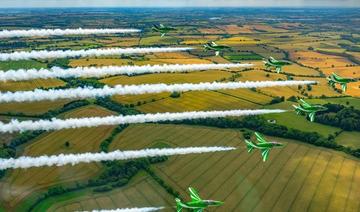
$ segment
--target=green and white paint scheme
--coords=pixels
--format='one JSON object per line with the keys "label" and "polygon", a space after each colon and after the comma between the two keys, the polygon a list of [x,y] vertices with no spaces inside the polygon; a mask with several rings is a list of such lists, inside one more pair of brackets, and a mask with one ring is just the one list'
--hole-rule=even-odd
{"label": "green and white paint scheme", "polygon": [[343,92],[346,92],[347,87],[347,83],[352,82],[356,81],[355,80],[350,78],[344,78],[340,76],[335,73],[331,73],[333,74],[328,77],[327,78],[329,85],[333,87],[336,85],[334,84],[340,84]]}
{"label": "green and white paint scheme", "polygon": [[204,209],[210,206],[220,206],[224,204],[224,203],[220,201],[210,200],[202,200],[199,195],[197,191],[194,188],[190,187],[189,189],[191,200],[190,202],[183,203],[180,199],[176,198],[176,202],[177,212],[183,211],[181,210],[184,208],[186,208],[191,210],[195,212],[203,212]]}
{"label": "green and white paint scheme", "polygon": [[257,149],[261,151],[262,158],[264,162],[268,160],[270,150],[275,147],[282,147],[283,145],[282,143],[276,142],[269,142],[260,134],[256,132],[255,131],[256,140],[257,138],[257,143],[254,142],[250,140],[250,141],[245,139],[245,141],[247,145],[248,152],[250,153],[255,149]]}
{"label": "green and white paint scheme", "polygon": [[282,71],[282,67],[286,65],[290,65],[293,64],[289,61],[283,60],[277,60],[272,57],[268,57],[270,58],[266,60],[264,59],[263,61],[265,65],[266,69],[273,68],[271,67],[275,68],[277,73],[280,73]]}
{"label": "green and white paint scheme", "polygon": [[204,45],[204,50],[206,51],[210,50],[211,51],[215,51],[215,55],[218,56],[219,56],[220,52],[222,51],[231,49],[231,47],[224,45],[219,45],[214,42],[209,42]]}
{"label": "green and white paint scheme", "polygon": [[153,25],[152,30],[152,31],[159,32],[160,32],[161,36],[161,37],[165,36],[168,32],[173,31],[177,30],[176,29],[172,27],[166,26],[165,26],[162,24],[158,25]]}
{"label": "green and white paint scheme", "polygon": [[321,105],[317,104],[311,104],[306,102],[302,99],[299,100],[299,105],[293,105],[297,114],[299,115],[303,114],[308,115],[309,118],[312,123],[315,119],[315,116],[316,112],[325,111],[327,110],[327,108]]}

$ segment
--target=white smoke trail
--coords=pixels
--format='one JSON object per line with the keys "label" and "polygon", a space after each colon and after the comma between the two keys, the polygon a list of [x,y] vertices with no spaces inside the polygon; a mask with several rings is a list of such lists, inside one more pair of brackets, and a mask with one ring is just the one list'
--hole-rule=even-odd
{"label": "white smoke trail", "polygon": [[53,166],[62,166],[70,164],[75,165],[81,163],[99,162],[104,161],[122,160],[126,160],[149,157],[178,155],[195,154],[214,152],[235,150],[237,148],[231,147],[214,146],[210,147],[199,147],[177,148],[148,149],[139,150],[123,151],[119,151],[119,150],[107,153],[102,152],[100,153],[95,153],[67,154],[63,154],[48,156],[47,155],[36,157],[22,156],[18,158],[0,159],[0,170],[12,168],[28,168],[32,167]]}
{"label": "white smoke trail", "polygon": [[234,116],[244,116],[287,112],[284,110],[274,109],[270,110],[265,109],[261,110],[238,110],[216,111],[195,111],[189,112],[167,113],[143,114],[123,116],[124,115],[114,116],[96,117],[80,118],[60,119],[54,118],[50,120],[40,120],[34,121],[30,120],[24,121],[12,120],[7,124],[0,122],[0,132],[4,133],[7,132],[13,133],[12,132],[32,130],[47,130],[45,131],[53,130],[70,129],[86,127],[106,126],[124,124],[145,123],[150,122],[173,121],[196,119],[214,118]]}
{"label": "white smoke trail", "polygon": [[148,73],[164,73],[185,72],[207,70],[215,69],[234,68],[242,68],[251,67],[253,64],[172,64],[170,65],[166,64],[161,65],[154,65],[132,66],[115,66],[93,67],[79,67],[75,68],[63,69],[58,67],[54,67],[51,69],[39,69],[41,70],[33,69],[25,70],[25,69],[2,71],[0,71],[0,81],[18,81],[23,80],[42,79],[59,78],[82,77],[100,77],[116,75],[134,75]]}
{"label": "white smoke trail", "polygon": [[118,48],[100,49],[78,50],[65,50],[49,51],[45,50],[39,51],[33,51],[27,52],[23,51],[10,53],[0,53],[0,61],[17,60],[40,59],[58,58],[79,57],[99,56],[110,55],[133,54],[153,53],[160,52],[166,52],[187,51],[193,48],[185,47],[162,47],[164,48],[156,47],[151,47],[147,48]]}
{"label": "white smoke trail", "polygon": [[130,33],[139,32],[142,30],[136,29],[85,29],[79,28],[77,29],[40,29],[18,30],[4,30],[0,31],[0,38],[22,37],[44,36],[53,36],[72,35],[77,35],[98,34],[111,34],[126,33]]}
{"label": "white smoke trail", "polygon": [[157,211],[162,209],[165,207],[144,207],[142,208],[124,208],[105,210],[94,210],[91,212],[148,212]]}
{"label": "white smoke trail", "polygon": [[135,95],[151,93],[172,92],[197,91],[210,90],[230,89],[251,88],[281,86],[287,86],[311,84],[317,83],[314,81],[253,81],[255,82],[248,81],[246,82],[228,82],[224,83],[216,82],[208,82],[196,84],[191,83],[177,84],[153,84],[131,85],[117,85],[113,87],[105,86],[102,88],[94,88],[90,87],[66,89],[54,89],[46,90],[36,89],[32,91],[26,91],[8,92],[0,93],[0,102],[31,102],[47,100],[70,99],[79,99],[118,95]]}

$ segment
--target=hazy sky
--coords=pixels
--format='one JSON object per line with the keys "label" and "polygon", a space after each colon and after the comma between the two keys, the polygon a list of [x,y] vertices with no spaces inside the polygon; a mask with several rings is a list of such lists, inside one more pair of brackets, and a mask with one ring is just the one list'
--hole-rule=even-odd
{"label": "hazy sky", "polygon": [[199,1],[193,0],[0,0],[0,7],[199,7],[197,6],[204,7],[240,7],[245,6],[249,7],[258,6],[267,7],[271,6],[276,7],[309,7],[313,6],[334,7],[360,7],[360,0],[197,0]]}

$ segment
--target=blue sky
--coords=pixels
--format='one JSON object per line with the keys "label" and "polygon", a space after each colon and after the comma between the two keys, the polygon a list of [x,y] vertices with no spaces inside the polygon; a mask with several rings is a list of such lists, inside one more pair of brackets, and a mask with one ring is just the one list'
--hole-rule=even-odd
{"label": "blue sky", "polygon": [[311,7],[315,6],[334,7],[360,7],[360,0],[197,0],[199,1],[193,0],[0,0],[0,8],[9,7],[205,7],[203,6],[210,7],[254,7],[258,6],[265,7]]}

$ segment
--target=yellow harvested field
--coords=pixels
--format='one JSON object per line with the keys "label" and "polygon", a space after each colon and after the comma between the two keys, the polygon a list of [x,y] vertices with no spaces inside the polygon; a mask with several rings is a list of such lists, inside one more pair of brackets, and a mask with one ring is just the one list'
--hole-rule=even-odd
{"label": "yellow harvested field", "polygon": [[248,37],[240,36],[235,36],[233,37],[227,38],[220,40],[217,42],[218,44],[233,45],[252,44],[256,44],[260,42],[254,40],[254,39]]}
{"label": "yellow harvested field", "polygon": [[359,189],[359,160],[335,151],[319,148],[291,140],[265,136],[270,140],[275,140],[286,144],[284,148],[271,150],[269,161],[265,163],[261,161],[260,152],[256,151],[250,154],[246,151],[243,139],[238,130],[188,126],[184,125],[143,124],[129,126],[123,133],[116,137],[111,146],[112,149],[136,149],[154,145],[159,142],[178,147],[223,145],[230,146],[239,146],[239,150],[223,153],[209,153],[198,155],[181,156],[171,157],[167,162],[157,165],[157,174],[169,185],[181,193],[181,197],[189,200],[187,187],[192,186],[198,189],[202,198],[221,200],[226,203],[218,210],[225,211],[302,211],[308,209],[315,212],[320,208],[325,210],[331,206],[342,212],[345,208],[352,209],[358,207]]}
{"label": "yellow harvested field", "polygon": [[234,90],[224,90],[220,91],[221,93],[226,94],[247,100],[257,104],[265,104],[269,103],[272,99],[272,98],[263,94],[255,92],[249,89],[238,89]]}
{"label": "yellow harvested field", "polygon": [[52,110],[60,108],[67,103],[71,101],[72,100],[59,100],[57,101],[45,101],[35,102],[15,103],[1,103],[0,106],[0,113],[10,113],[8,112],[15,113],[22,113],[27,115],[31,115],[42,114],[49,111],[50,110]]}
{"label": "yellow harvested field", "polygon": [[223,34],[224,32],[224,30],[217,28],[202,28],[198,29],[198,31],[204,34]]}
{"label": "yellow harvested field", "polygon": [[233,24],[232,25],[228,25],[220,26],[218,27],[220,28],[227,32],[228,34],[232,34],[247,33],[253,33],[254,31],[252,27],[248,25],[240,26]]}
{"label": "yellow harvested field", "polygon": [[[99,164],[93,163],[74,166],[69,165],[60,167],[49,167],[22,169],[11,170],[8,175],[4,178],[0,184],[1,191],[0,196],[2,204],[10,211],[21,201],[28,196],[46,191],[49,187],[70,182],[85,180],[99,173],[100,168]],[[22,155],[32,156],[49,155],[64,153],[99,152],[99,146],[102,141],[109,136],[115,126],[105,126],[105,127],[73,129],[62,130],[44,133],[39,137],[29,143],[25,148]],[[114,113],[97,106],[87,106],[72,111],[65,114],[61,117],[68,118],[73,117],[96,116],[104,116],[113,114]],[[64,142],[69,142],[70,146],[66,147]]]}
{"label": "yellow harvested field", "polygon": [[[310,92],[306,89],[305,89],[306,93],[313,96],[314,97],[319,97],[323,95],[330,97],[339,96],[341,96],[341,94],[337,93],[334,89],[329,86],[327,80],[324,78],[320,78],[302,77],[294,77],[294,80],[307,80],[316,81],[319,83],[316,85],[311,85],[312,88]],[[307,87],[305,86],[302,87],[305,88]]]}
{"label": "yellow harvested field", "polygon": [[186,59],[154,59],[150,60],[154,63],[159,64],[207,64],[211,63],[210,61],[202,59],[196,58],[190,58]]}
{"label": "yellow harvested field", "polygon": [[172,197],[160,186],[149,176],[139,176],[124,187],[114,189],[110,192],[96,193],[89,191],[84,194],[82,193],[76,197],[69,200],[61,201],[57,202],[50,207],[47,211],[70,211],[68,206],[72,206],[71,211],[88,211],[104,209],[130,208],[141,207],[152,207],[161,206],[172,207],[174,201]]}
{"label": "yellow harvested field", "polygon": [[128,65],[129,61],[130,62],[132,61],[128,59],[112,58],[83,58],[79,59],[71,59],[69,65],[72,67],[79,67],[98,66],[107,66],[124,65]]}
{"label": "yellow harvested field", "polygon": [[284,65],[283,70],[285,73],[289,73],[297,75],[319,76],[320,73],[317,71],[313,69],[305,67],[303,67],[297,64],[293,64],[291,65],[285,66]]}
{"label": "yellow harvested field", "polygon": [[184,40],[180,43],[182,44],[187,45],[197,45],[204,44],[210,41],[216,40],[220,37],[218,36],[206,35],[208,36],[180,36],[178,37]]}
{"label": "yellow harvested field", "polygon": [[196,110],[194,111],[209,110],[220,110],[243,109],[251,109],[259,106],[255,104],[246,100],[240,99],[240,98],[222,94],[217,92],[209,91],[196,91],[192,92],[186,92],[181,94],[181,97],[175,98],[168,97],[155,102],[151,102],[135,108],[147,113],[164,112],[182,112]]}
{"label": "yellow harvested field", "polygon": [[288,32],[288,30],[280,28],[275,28],[269,25],[254,24],[256,25],[252,25],[252,28],[255,30],[261,31],[272,32],[276,32],[280,33],[284,32]]}
{"label": "yellow harvested field", "polygon": [[356,97],[360,97],[360,81],[356,82],[353,82],[348,84],[348,88],[346,92],[347,95],[350,95]]}
{"label": "yellow harvested field", "polygon": [[47,80],[41,79],[38,79],[29,81],[7,82],[1,82],[0,85],[0,91],[4,92],[7,91],[23,91],[32,90],[38,88],[43,88],[56,87],[65,85],[65,84],[62,80],[56,79],[45,79]]}
{"label": "yellow harvested field", "polygon": [[295,52],[291,52],[291,58],[306,66],[317,68],[317,67],[322,69],[326,68],[339,67],[344,67],[347,65],[353,65],[353,63],[345,58],[338,56],[326,55],[321,53],[309,51],[299,51]]}
{"label": "yellow harvested field", "polygon": [[230,72],[214,70],[208,71],[193,72],[185,73],[169,73],[151,74],[147,74],[135,76],[118,76],[106,78],[101,80],[101,82],[112,86],[120,84],[148,84],[163,83],[167,84],[182,83],[191,83],[208,82],[212,82],[218,80],[222,78],[226,78],[231,76]]}
{"label": "yellow harvested field", "polygon": [[327,75],[327,76],[333,74],[331,73],[335,73],[343,77],[354,78],[360,78],[360,66],[353,66],[351,67],[346,67],[330,68],[321,70]]}

